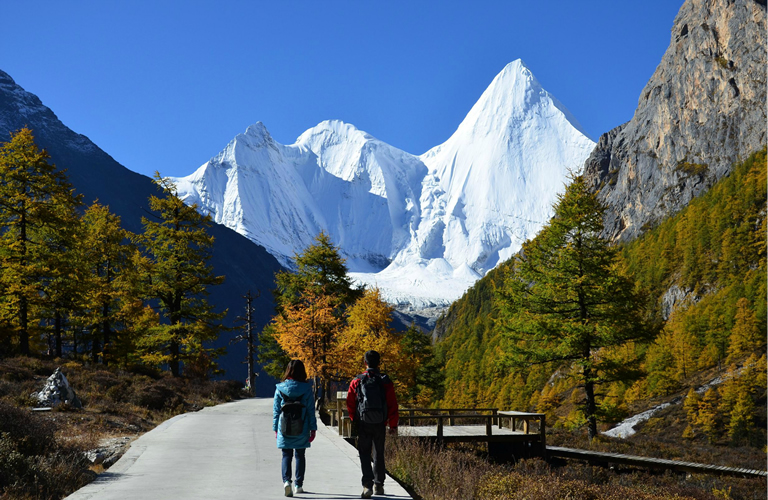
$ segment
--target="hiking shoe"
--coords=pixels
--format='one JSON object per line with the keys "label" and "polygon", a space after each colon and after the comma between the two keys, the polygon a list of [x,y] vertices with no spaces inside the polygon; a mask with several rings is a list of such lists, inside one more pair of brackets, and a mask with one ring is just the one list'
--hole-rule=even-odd
{"label": "hiking shoe", "polygon": [[285,496],[288,497],[292,497],[293,495],[293,491],[292,486],[290,481],[286,481],[284,484],[284,488]]}
{"label": "hiking shoe", "polygon": [[384,495],[384,489],[383,484],[375,484],[373,494],[376,495]]}
{"label": "hiking shoe", "polygon": [[372,498],[373,494],[373,490],[369,487],[365,486],[361,494],[361,498],[367,499]]}
{"label": "hiking shoe", "polygon": [[297,485],[295,488],[294,493],[298,494],[300,493],[304,493],[303,487],[301,485]]}

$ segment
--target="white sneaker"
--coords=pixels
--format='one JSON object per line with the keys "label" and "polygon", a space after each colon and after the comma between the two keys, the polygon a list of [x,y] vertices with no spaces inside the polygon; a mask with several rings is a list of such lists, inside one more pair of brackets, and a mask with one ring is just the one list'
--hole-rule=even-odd
{"label": "white sneaker", "polygon": [[373,490],[369,487],[363,487],[363,490],[361,494],[361,498],[367,499],[372,498],[373,494]]}
{"label": "white sneaker", "polygon": [[284,488],[285,496],[288,497],[292,497],[293,495],[293,491],[292,486],[290,481],[286,481],[285,483],[284,481]]}
{"label": "white sneaker", "polygon": [[298,494],[300,493],[304,493],[303,487],[301,486],[296,486],[294,492],[294,493]]}

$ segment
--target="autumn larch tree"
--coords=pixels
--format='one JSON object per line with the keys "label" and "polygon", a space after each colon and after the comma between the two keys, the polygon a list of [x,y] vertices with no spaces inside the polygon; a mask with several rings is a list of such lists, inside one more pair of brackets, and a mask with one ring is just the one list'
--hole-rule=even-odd
{"label": "autumn larch tree", "polygon": [[346,327],[338,335],[338,349],[342,362],[339,367],[339,373],[348,380],[359,374],[364,368],[364,353],[369,350],[376,350],[382,355],[381,368],[391,375],[399,393],[403,394],[405,388],[409,385],[405,375],[415,369],[405,357],[401,343],[401,336],[391,327],[393,308],[381,299],[380,292],[376,287],[365,291],[363,296],[354,303],[347,311]]}
{"label": "autumn larch tree", "polygon": [[160,323],[148,330],[137,342],[144,350],[143,360],[153,363],[167,363],[173,376],[181,376],[181,361],[197,365],[202,362],[207,363],[217,351],[205,347],[205,343],[214,340],[223,329],[220,321],[226,313],[215,313],[212,305],[207,302],[208,287],[220,284],[224,281],[224,276],[215,276],[209,262],[214,241],[206,230],[212,223],[210,216],[198,213],[195,206],[188,206],[179,198],[174,184],[156,173],[154,180],[163,193],[164,197],[150,196],[149,205],[153,215],[141,218],[145,231],[136,237],[136,242],[145,249],[150,262],[146,279],[148,299],[159,301]]}
{"label": "autumn larch tree", "polygon": [[45,240],[45,229],[49,233],[65,227],[68,221],[62,214],[70,214],[74,206],[80,205],[80,200],[67,180],[65,174],[48,161],[50,157],[46,151],[37,148],[31,129],[23,128],[11,135],[10,141],[0,146],[0,316],[17,340],[18,351],[23,355],[30,355],[30,336],[40,323],[30,316],[32,309],[44,299],[43,280],[50,277],[57,263],[51,261],[56,255],[56,249],[51,249]]}
{"label": "autumn larch tree", "polygon": [[638,376],[639,359],[626,359],[626,354],[619,360],[610,355],[610,349],[651,338],[655,331],[644,320],[644,297],[636,292],[632,281],[618,271],[616,264],[617,250],[602,238],[604,208],[594,193],[590,193],[582,177],[574,176],[554,207],[554,216],[534,239],[524,243],[502,285],[495,292],[500,313],[499,324],[506,338],[507,360],[519,367],[545,363],[567,364],[573,367],[574,376],[585,393],[583,412],[588,424],[588,435],[591,440],[597,433],[598,408],[595,387],[599,384]]}
{"label": "autumn larch tree", "polygon": [[79,319],[84,329],[90,332],[94,362],[99,355],[104,363],[108,364],[112,359],[124,357],[127,353],[124,344],[121,349],[117,344],[129,342],[127,338],[117,338],[132,311],[142,299],[136,288],[130,285],[137,278],[129,275],[138,273],[139,266],[134,266],[133,257],[136,248],[129,240],[133,235],[121,227],[121,218],[110,212],[109,207],[96,202],[85,211],[82,220],[82,229],[80,233],[82,262],[86,272],[83,285],[83,313]]}
{"label": "autumn larch tree", "polygon": [[[321,232],[312,244],[294,258],[295,270],[278,272],[275,277],[277,286],[273,292],[276,304],[276,315],[273,323],[264,329],[260,335],[260,345],[258,349],[258,360],[272,376],[279,377],[291,356],[297,357],[296,351],[287,351],[288,338],[294,338],[289,343],[316,346],[311,348],[318,353],[319,359],[312,362],[323,384],[327,396],[330,380],[337,377],[334,371],[333,351],[335,347],[335,336],[343,325],[345,310],[362,295],[362,290],[353,287],[351,279],[347,275],[347,268],[344,260],[328,235]],[[313,339],[302,340],[296,337],[301,331],[311,335]],[[291,327],[292,322],[297,324],[289,337],[283,336]],[[307,364],[309,359],[300,358]]]}

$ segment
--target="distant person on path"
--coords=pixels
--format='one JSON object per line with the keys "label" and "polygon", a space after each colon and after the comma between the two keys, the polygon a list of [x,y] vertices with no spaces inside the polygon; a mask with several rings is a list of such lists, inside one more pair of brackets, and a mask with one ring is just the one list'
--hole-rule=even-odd
{"label": "distant person on path", "polygon": [[322,384],[318,384],[316,392],[316,410],[320,410],[323,405],[324,392]]}
{"label": "distant person on path", "polygon": [[[285,496],[292,497],[294,493],[303,493],[303,487],[306,464],[305,452],[316,436],[317,424],[315,416],[312,386],[307,381],[306,371],[303,362],[299,360],[292,360],[288,363],[284,376],[284,381],[276,386],[273,407],[273,429],[275,433],[278,448],[282,449],[282,474]],[[291,462],[295,455],[296,465],[295,490],[292,485],[292,471]]]}
{"label": "distant person on path", "polygon": [[[351,382],[347,396],[347,408],[351,420],[357,424],[358,438],[358,449],[361,462],[363,491],[360,498],[371,498],[373,494],[384,495],[385,465],[385,441],[387,424],[391,434],[397,434],[399,416],[398,405],[392,381],[379,371],[380,355],[377,351],[370,350],[365,353],[366,372],[358,376]],[[371,464],[373,448],[373,469]]]}

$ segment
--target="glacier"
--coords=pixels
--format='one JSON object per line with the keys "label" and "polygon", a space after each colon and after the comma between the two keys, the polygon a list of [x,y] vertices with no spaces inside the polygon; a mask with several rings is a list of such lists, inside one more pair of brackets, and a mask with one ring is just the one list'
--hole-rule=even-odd
{"label": "glacier", "polygon": [[569,171],[578,172],[595,145],[572,114],[542,86],[520,58],[508,64],[491,83],[449,139],[419,156],[402,151],[345,122],[334,120],[324,121],[300,135],[294,144],[284,146],[275,141],[260,121],[235,137],[226,148],[187,177],[172,178],[183,200],[262,246],[288,268],[294,255],[310,245],[318,233],[324,230],[341,251],[355,282],[378,287],[387,301],[407,311],[444,307],[458,298],[483,275],[518,251],[522,243],[536,234],[551,216],[553,203],[564,188]]}

